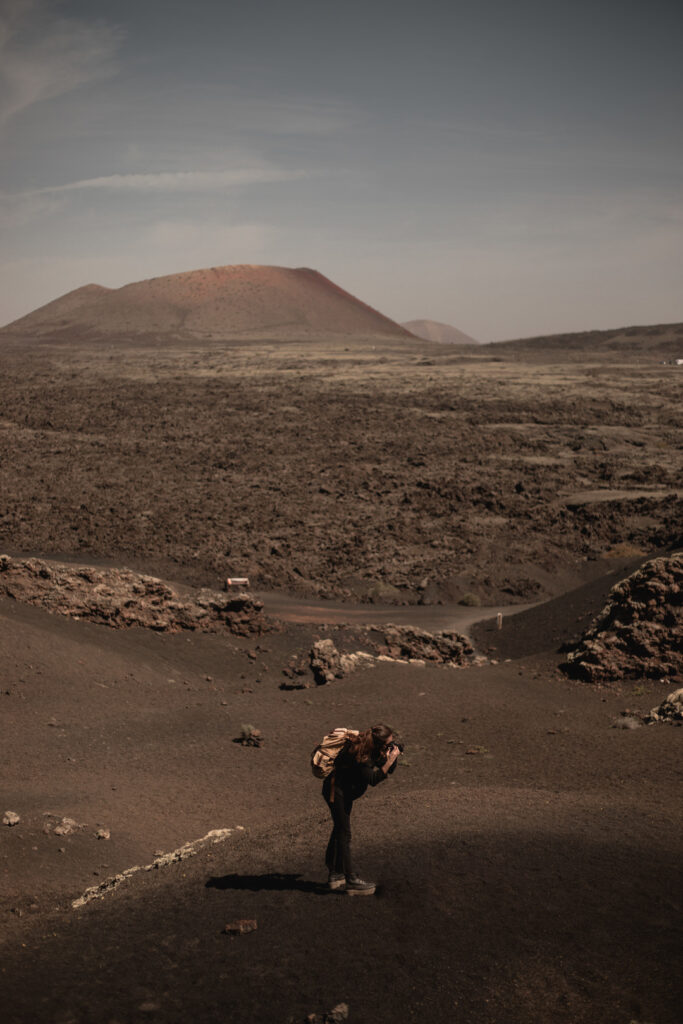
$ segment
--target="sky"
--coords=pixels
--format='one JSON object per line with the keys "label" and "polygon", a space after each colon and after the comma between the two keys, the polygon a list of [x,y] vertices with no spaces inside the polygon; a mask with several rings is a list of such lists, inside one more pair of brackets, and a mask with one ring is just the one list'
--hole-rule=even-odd
{"label": "sky", "polygon": [[276,0],[116,0],[0,0],[0,325],[88,282],[114,287],[142,279],[212,266],[246,263],[313,268],[396,321],[427,318],[451,324],[481,341],[683,320],[683,6],[672,0],[565,0],[413,0]]}

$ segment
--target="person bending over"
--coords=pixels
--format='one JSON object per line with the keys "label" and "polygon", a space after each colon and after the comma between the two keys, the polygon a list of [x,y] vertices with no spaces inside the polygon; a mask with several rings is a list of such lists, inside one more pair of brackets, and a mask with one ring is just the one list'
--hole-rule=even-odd
{"label": "person bending over", "polygon": [[325,860],[329,875],[328,882],[330,890],[345,890],[347,894],[373,895],[377,884],[362,879],[354,873],[352,866],[350,817],[354,801],[364,794],[368,786],[375,786],[384,780],[394,769],[402,748],[394,740],[392,729],[384,724],[379,724],[350,738],[336,758],[334,772],[323,781],[323,796],[331,811],[333,827],[327,848]]}

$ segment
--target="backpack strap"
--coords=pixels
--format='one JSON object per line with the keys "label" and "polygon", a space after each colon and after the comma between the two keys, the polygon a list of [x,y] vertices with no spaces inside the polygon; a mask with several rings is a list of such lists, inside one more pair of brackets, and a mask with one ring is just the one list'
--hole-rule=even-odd
{"label": "backpack strap", "polygon": [[[335,794],[336,766],[336,758],[335,760],[335,764],[329,776],[330,780],[330,785],[329,802],[331,806],[334,802]],[[344,746],[340,749],[338,757],[341,753],[347,749],[350,735],[357,735],[357,730],[347,730],[347,737]]]}

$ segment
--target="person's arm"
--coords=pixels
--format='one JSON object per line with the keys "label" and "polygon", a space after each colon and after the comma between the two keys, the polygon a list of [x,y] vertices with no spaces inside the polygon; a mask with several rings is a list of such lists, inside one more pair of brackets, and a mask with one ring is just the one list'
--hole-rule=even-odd
{"label": "person's arm", "polygon": [[372,762],[361,762],[359,767],[363,779],[369,786],[375,786],[385,779],[395,763],[400,753],[398,746],[393,746],[388,752],[384,764],[380,766]]}

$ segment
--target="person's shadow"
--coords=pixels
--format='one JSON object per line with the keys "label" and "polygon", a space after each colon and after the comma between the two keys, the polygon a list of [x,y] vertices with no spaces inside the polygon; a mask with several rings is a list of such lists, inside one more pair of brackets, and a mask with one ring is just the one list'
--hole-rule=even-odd
{"label": "person's shadow", "polygon": [[326,884],[303,879],[299,874],[270,873],[259,875],[246,875],[234,874],[209,878],[205,887],[223,890],[260,891],[296,891],[320,895],[326,895],[331,892]]}

